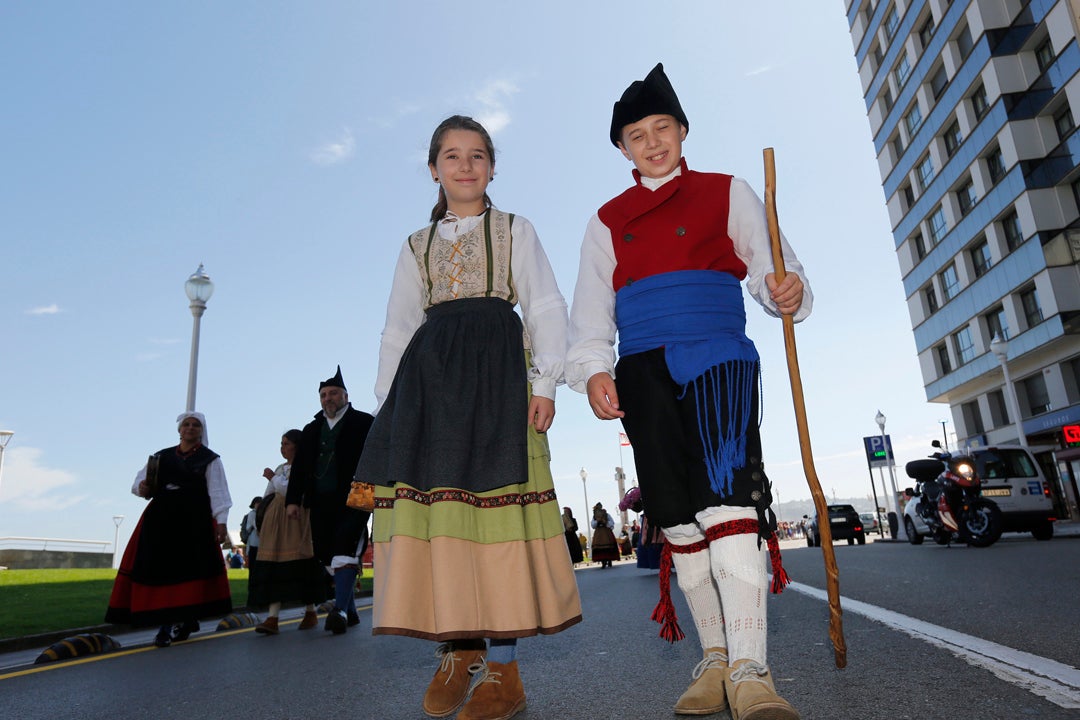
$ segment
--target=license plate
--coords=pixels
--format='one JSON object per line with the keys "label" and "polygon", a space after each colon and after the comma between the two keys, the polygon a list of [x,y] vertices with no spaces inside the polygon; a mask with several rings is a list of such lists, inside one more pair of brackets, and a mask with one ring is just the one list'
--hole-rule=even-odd
{"label": "license plate", "polygon": [[843,524],[847,522],[847,518],[832,518],[831,517],[830,522],[834,524]]}
{"label": "license plate", "polygon": [[1007,497],[1011,496],[1011,488],[1007,487],[1002,488],[984,488],[981,492],[982,496],[995,497]]}

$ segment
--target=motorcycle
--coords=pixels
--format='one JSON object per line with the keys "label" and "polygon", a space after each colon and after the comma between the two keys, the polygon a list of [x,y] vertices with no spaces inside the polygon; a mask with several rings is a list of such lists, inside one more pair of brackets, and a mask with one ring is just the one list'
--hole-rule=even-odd
{"label": "motorcycle", "polygon": [[[963,542],[975,547],[988,547],[1000,538],[1003,527],[1001,511],[994,501],[980,496],[981,480],[976,471],[974,459],[968,454],[938,451],[932,454],[930,459],[922,459],[909,462],[905,467],[907,474],[918,483],[905,510],[905,528],[910,542],[915,545],[923,543],[923,536],[918,531],[912,515],[916,514],[925,524],[934,540],[941,545],[947,545],[954,541]],[[933,445],[940,449],[940,444],[935,440]]]}

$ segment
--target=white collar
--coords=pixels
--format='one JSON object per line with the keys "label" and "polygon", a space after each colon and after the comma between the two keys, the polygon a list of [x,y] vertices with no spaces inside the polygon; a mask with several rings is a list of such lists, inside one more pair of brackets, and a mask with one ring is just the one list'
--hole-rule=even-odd
{"label": "white collar", "polygon": [[680,163],[671,173],[661,178],[654,178],[641,176],[641,184],[650,190],[654,191],[675,177],[680,176],[682,168]]}

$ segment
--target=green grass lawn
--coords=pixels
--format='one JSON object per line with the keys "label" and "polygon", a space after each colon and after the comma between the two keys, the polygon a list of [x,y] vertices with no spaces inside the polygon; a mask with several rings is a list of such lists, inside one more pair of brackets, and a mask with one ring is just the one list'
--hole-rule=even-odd
{"label": "green grass lawn", "polygon": [[[48,569],[44,570],[0,570],[0,640],[56,631],[96,626],[104,623],[104,617],[116,573],[115,569]],[[234,607],[240,608],[245,605],[247,597],[248,569],[229,569],[228,574]],[[361,591],[370,591],[372,586],[372,570],[366,569],[360,583]]]}

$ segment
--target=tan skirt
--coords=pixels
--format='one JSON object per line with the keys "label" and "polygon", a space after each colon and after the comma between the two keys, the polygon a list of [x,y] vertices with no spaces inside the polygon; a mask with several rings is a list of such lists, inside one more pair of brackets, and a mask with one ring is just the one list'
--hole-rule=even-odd
{"label": "tan skirt", "polygon": [[310,511],[302,507],[299,519],[287,518],[285,498],[280,494],[276,494],[265,513],[261,530],[258,554],[258,560],[270,562],[286,562],[314,557],[310,521]]}

